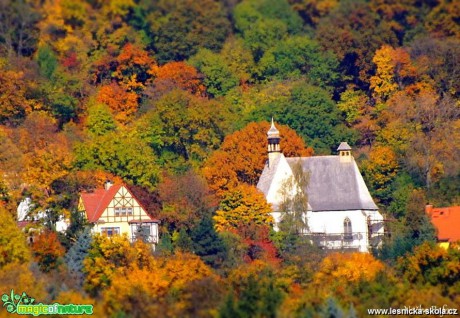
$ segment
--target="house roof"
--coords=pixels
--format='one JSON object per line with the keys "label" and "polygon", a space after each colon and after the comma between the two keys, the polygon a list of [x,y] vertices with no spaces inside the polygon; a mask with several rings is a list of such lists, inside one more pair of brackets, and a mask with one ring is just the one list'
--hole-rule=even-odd
{"label": "house roof", "polygon": [[431,220],[438,232],[437,236],[439,241],[443,241],[452,242],[460,241],[460,206],[445,207],[439,208],[434,208],[427,205],[427,211],[431,218]]}
{"label": "house roof", "polygon": [[89,222],[97,222],[108,205],[122,186],[121,183],[117,185],[113,185],[108,189],[96,189],[92,192],[85,193],[81,193],[82,201],[86,212],[87,218]]}
{"label": "house roof", "polygon": [[[310,176],[310,180],[305,190],[308,196],[308,201],[312,211],[331,211],[354,210],[378,210],[368,190],[354,159],[349,162],[341,162],[339,156],[315,156],[311,157],[304,157],[286,158],[287,161],[291,168],[299,161],[304,172],[308,172]],[[267,196],[269,190],[274,178],[279,160],[278,157],[269,170],[267,165],[262,174],[257,187]]]}
{"label": "house roof", "polygon": [[[104,211],[117,193],[123,187],[134,197],[130,191],[125,185],[121,184],[116,184],[107,189],[97,189],[92,192],[87,192],[81,193],[81,197],[83,205],[85,209],[88,221],[93,223],[97,222],[100,218]],[[149,220],[152,221],[153,219]]]}

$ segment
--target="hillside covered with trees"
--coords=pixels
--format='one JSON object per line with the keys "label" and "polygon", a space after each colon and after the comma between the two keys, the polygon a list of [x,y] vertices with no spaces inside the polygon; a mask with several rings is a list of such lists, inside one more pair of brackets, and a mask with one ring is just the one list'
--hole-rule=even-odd
{"label": "hillside covered with trees", "polygon": [[[425,203],[441,206],[460,205],[460,4],[451,0],[47,0],[0,0],[0,275],[0,293],[24,292],[43,303],[93,303],[96,317],[148,317],[153,311],[157,317],[361,317],[371,308],[444,305],[453,308],[460,303],[460,249],[435,246],[435,231],[424,211]],[[348,141],[373,197],[388,222],[385,243],[371,254],[325,252],[287,231],[272,232],[269,205],[255,187],[266,162],[266,134],[273,116],[282,135],[281,148],[286,157],[335,154],[340,141]],[[131,245],[126,237],[91,236],[77,208],[79,193],[102,187],[106,179],[126,183],[152,216],[161,221],[161,240],[154,254],[142,241]],[[45,211],[41,232],[30,245],[16,223],[17,207],[26,197],[31,199],[30,217]],[[55,224],[62,216],[73,222],[64,234],[55,232]],[[9,314],[2,308],[0,318]]]}

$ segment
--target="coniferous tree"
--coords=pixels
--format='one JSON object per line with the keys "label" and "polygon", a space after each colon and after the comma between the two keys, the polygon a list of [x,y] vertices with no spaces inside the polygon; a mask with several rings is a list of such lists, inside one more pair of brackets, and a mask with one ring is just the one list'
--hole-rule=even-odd
{"label": "coniferous tree", "polygon": [[197,227],[193,229],[190,236],[193,242],[193,250],[196,255],[200,256],[205,263],[213,267],[219,267],[225,257],[226,252],[226,248],[222,240],[215,231],[214,224],[210,215],[206,215],[200,222]]}
{"label": "coniferous tree", "polygon": [[80,235],[75,243],[69,250],[65,256],[64,260],[70,273],[75,279],[77,283],[80,288],[82,286],[84,277],[83,271],[83,261],[86,257],[88,255],[88,251],[90,247],[92,242],[92,238],[91,231],[90,227],[86,227]]}
{"label": "coniferous tree", "polygon": [[326,301],[324,305],[323,310],[321,314],[321,317],[328,318],[340,318],[344,317],[343,311],[340,306],[337,302],[335,298],[331,297],[329,297]]}

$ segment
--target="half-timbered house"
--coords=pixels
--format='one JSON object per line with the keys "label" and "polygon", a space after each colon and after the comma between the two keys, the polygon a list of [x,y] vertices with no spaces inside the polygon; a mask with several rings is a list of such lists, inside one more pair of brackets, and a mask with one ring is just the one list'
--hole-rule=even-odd
{"label": "half-timbered house", "polygon": [[147,213],[145,209],[125,185],[121,184],[114,184],[107,182],[104,189],[97,189],[91,192],[87,192],[81,193],[78,208],[86,217],[88,221],[93,224],[92,232],[104,234],[110,236],[117,234],[127,234],[131,241],[141,238],[145,241],[157,245],[159,237],[158,226],[159,221],[153,218]]}

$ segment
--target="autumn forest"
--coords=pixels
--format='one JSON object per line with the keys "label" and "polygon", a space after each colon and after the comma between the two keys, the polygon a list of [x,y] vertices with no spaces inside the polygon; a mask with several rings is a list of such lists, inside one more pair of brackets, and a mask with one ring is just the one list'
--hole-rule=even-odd
{"label": "autumn forest", "polygon": [[[34,297],[37,303],[93,304],[95,317],[364,317],[370,308],[447,306],[454,309],[460,302],[460,249],[454,244],[447,250],[436,245],[436,231],[425,212],[425,205],[444,206],[460,205],[460,3],[453,0],[0,0],[0,295],[13,290]],[[385,238],[369,253],[324,250],[287,228],[272,231],[271,207],[256,186],[267,159],[267,133],[273,116],[281,135],[281,149],[285,156],[335,155],[340,141],[348,142],[370,192],[385,219]],[[132,243],[126,235],[91,235],[91,225],[78,209],[79,194],[103,187],[106,180],[127,185],[153,219],[159,220],[160,239],[154,248],[140,239]],[[18,227],[17,207],[28,199],[27,226]],[[56,231],[56,223],[63,218],[71,223],[66,231]],[[0,317],[11,316],[3,306]]]}

